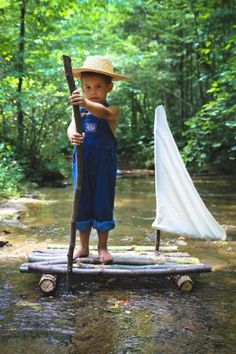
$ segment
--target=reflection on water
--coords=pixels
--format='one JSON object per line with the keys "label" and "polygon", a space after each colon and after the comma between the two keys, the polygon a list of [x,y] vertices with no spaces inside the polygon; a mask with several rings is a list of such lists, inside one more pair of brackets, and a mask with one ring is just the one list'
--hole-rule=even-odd
{"label": "reflection on water", "polygon": [[[235,272],[236,268],[236,248],[235,205],[236,193],[231,180],[197,177],[195,183],[205,202],[218,221],[227,229],[230,241],[224,242],[205,242],[197,240],[186,240],[187,245],[180,247],[214,266],[215,271],[195,279],[194,291],[189,294],[181,293],[169,279],[138,279],[121,280],[117,279],[96,281],[92,279],[82,280],[76,279],[74,293],[69,295],[65,292],[65,280],[61,279],[56,297],[44,298],[40,295],[37,285],[39,278],[38,274],[20,274],[18,270],[19,264],[25,261],[26,253],[35,248],[43,248],[48,244],[68,244],[72,193],[70,188],[60,189],[41,189],[42,197],[47,203],[29,205],[29,209],[23,213],[21,223],[28,227],[23,229],[3,226],[0,230],[6,229],[12,233],[6,236],[13,246],[0,249],[0,299],[1,303],[0,318],[0,352],[4,354],[21,353],[95,353],[175,353],[179,354],[200,353],[234,353],[236,344],[235,333],[236,317],[236,302],[235,298],[236,284]],[[118,179],[115,217],[117,221],[117,228],[110,233],[110,244],[138,244],[153,245],[155,236],[151,226],[155,213],[154,178],[122,178]],[[167,233],[162,235],[162,240],[175,244],[179,242],[178,237]],[[92,234],[91,243],[96,244],[96,233]]]}

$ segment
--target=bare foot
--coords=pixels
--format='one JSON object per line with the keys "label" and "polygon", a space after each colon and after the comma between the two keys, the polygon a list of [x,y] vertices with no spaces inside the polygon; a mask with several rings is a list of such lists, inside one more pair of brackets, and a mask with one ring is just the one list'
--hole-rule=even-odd
{"label": "bare foot", "polygon": [[87,257],[89,254],[89,249],[86,247],[79,246],[78,249],[77,248],[73,255],[73,259],[75,259],[81,257]]}
{"label": "bare foot", "polygon": [[113,259],[111,254],[105,249],[100,249],[98,250],[100,262],[102,264],[106,264],[112,262]]}

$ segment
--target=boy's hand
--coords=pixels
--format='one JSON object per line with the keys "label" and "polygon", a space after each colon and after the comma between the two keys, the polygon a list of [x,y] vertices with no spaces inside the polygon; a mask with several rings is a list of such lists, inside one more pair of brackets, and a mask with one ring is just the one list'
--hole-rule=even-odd
{"label": "boy's hand", "polygon": [[72,145],[81,145],[79,144],[83,143],[84,139],[84,134],[80,134],[76,132],[74,132],[70,134],[69,138]]}
{"label": "boy's hand", "polygon": [[70,101],[72,105],[79,105],[85,108],[86,108],[86,99],[82,96],[78,90],[75,90],[69,98]]}

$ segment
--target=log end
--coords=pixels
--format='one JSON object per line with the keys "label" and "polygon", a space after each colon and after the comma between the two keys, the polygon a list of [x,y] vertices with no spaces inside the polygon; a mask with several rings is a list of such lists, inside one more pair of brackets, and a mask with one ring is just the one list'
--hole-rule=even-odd
{"label": "log end", "polygon": [[44,296],[49,296],[53,294],[56,288],[57,284],[57,276],[52,274],[43,274],[39,282],[39,287],[41,291]]}
{"label": "log end", "polygon": [[184,292],[188,292],[192,291],[193,287],[193,282],[191,278],[187,275],[177,275],[173,277],[175,282],[180,290]]}

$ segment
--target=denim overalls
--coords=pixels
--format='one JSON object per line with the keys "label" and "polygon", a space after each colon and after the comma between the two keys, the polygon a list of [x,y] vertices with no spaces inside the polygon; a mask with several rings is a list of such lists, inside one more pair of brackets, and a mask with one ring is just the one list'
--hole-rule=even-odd
{"label": "denim overalls", "polygon": [[[79,206],[78,220],[76,226],[78,230],[84,231],[92,227],[100,231],[109,231],[115,227],[115,223],[113,217],[114,200],[117,169],[117,161],[116,156],[117,142],[106,119],[97,118],[84,109],[80,109],[83,116],[83,130],[85,135],[83,145],[83,178]],[[75,188],[77,168],[76,167],[76,152],[75,148],[73,153],[72,168],[73,184]]]}

